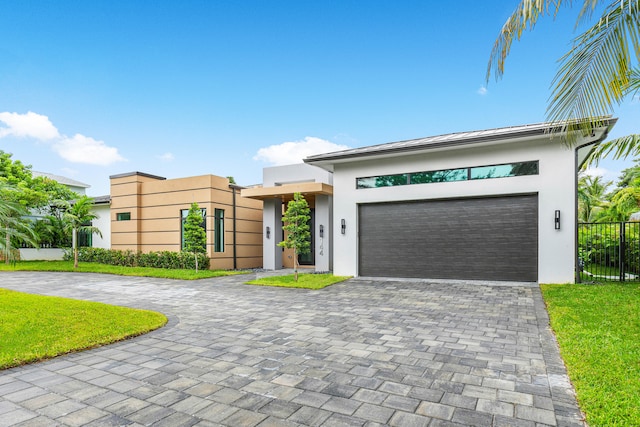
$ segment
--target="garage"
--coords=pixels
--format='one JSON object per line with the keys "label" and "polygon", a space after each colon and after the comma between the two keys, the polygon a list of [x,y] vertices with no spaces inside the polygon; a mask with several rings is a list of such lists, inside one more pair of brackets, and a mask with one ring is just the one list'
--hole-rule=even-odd
{"label": "garage", "polygon": [[524,281],[534,282],[538,280],[538,194],[510,196],[364,204],[358,205],[358,275],[366,277],[395,277],[445,279]]}

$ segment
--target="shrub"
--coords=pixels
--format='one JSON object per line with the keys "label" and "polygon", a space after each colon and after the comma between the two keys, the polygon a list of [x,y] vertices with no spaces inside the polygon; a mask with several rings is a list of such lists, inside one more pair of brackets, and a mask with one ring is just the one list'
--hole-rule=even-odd
{"label": "shrub", "polygon": [[[79,248],[79,261],[84,262],[95,262],[110,265],[130,267],[148,267],[170,269],[195,269],[195,259],[192,253],[166,251],[145,253],[137,252],[98,248],[92,248]],[[210,261],[206,254],[198,254],[198,263],[200,268],[204,269],[208,269],[210,265]],[[73,260],[73,253],[67,249],[64,253],[64,260]]]}

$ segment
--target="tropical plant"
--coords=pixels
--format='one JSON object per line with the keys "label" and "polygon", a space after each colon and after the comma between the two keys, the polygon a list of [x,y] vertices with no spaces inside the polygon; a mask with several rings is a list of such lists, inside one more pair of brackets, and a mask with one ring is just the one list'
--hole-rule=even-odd
{"label": "tropical plant", "polygon": [[97,227],[90,225],[92,221],[99,217],[91,211],[93,204],[93,199],[87,196],[83,196],[70,203],[67,204],[66,209],[62,217],[67,231],[71,230],[72,238],[72,248],[74,255],[74,268],[78,268],[78,232],[94,233],[102,236],[101,232]]}
{"label": "tropical plant", "polygon": [[296,283],[298,280],[298,255],[302,255],[310,253],[310,228],[309,224],[310,216],[310,209],[306,200],[300,193],[294,193],[294,199],[289,202],[283,218],[284,225],[283,228],[287,233],[284,241],[278,243],[278,245],[289,249],[293,249],[294,271]]}
{"label": "tropical plant", "polygon": [[206,232],[202,225],[203,221],[203,212],[195,201],[191,206],[185,219],[183,232],[184,246],[183,250],[192,253],[194,256],[196,273],[198,270],[198,254],[206,253]]}
{"label": "tropical plant", "polygon": [[[547,111],[548,120],[559,124],[558,128],[567,143],[573,142],[578,134],[591,134],[594,129],[602,126],[605,119],[624,99],[636,93],[640,87],[640,0],[584,0],[576,24],[593,19],[595,10],[603,10],[597,22],[574,39],[572,47],[560,60],[560,66],[552,83],[553,87]],[[533,28],[540,17],[547,15],[556,16],[563,5],[573,6],[573,2],[569,0],[521,0],[515,11],[506,21],[493,47],[485,77],[488,81],[493,71],[497,80],[503,75],[505,62],[514,39],[519,40],[525,30]],[[610,153],[616,158],[640,155],[640,135],[634,134],[601,143],[591,154],[587,162],[592,164]]]}
{"label": "tropical plant", "polygon": [[601,176],[593,176],[581,174],[578,181],[578,217],[580,222],[595,222],[599,214],[608,207],[608,203],[606,199],[607,191],[612,184],[610,181],[604,181]]}
{"label": "tropical plant", "polygon": [[0,250],[6,263],[10,263],[18,258],[18,251],[17,242],[24,242],[36,246],[38,245],[37,237],[32,228],[31,222],[26,218],[27,210],[19,203],[12,200],[17,197],[11,196],[16,190],[4,183],[0,182],[0,221]]}

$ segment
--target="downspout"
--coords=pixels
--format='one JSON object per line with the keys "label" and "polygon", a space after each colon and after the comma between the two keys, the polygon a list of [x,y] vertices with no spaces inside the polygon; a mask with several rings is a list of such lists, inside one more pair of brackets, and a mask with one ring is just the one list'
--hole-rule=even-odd
{"label": "downspout", "polygon": [[233,269],[236,270],[237,268],[237,256],[236,233],[236,189],[242,188],[231,184],[229,186],[232,190],[232,204],[233,226]]}

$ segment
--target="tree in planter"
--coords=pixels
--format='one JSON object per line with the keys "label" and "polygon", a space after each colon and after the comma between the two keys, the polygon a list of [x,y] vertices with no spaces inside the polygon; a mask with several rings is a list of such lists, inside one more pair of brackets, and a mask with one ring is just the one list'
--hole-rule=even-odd
{"label": "tree in planter", "polygon": [[293,200],[288,203],[286,212],[283,217],[284,224],[283,229],[287,232],[286,239],[278,244],[279,246],[294,250],[294,254],[293,258],[294,262],[295,281],[298,282],[298,255],[302,255],[310,253],[310,228],[308,224],[310,217],[310,209],[307,202],[300,193],[295,193]]}
{"label": "tree in planter", "polygon": [[184,236],[184,251],[193,253],[195,260],[195,265],[196,273],[198,270],[198,254],[206,254],[206,234],[205,230],[202,226],[203,218],[202,211],[197,203],[195,201],[191,206],[185,220],[183,238]]}
{"label": "tree in planter", "polygon": [[97,227],[89,225],[92,221],[99,217],[94,213],[90,211],[93,206],[93,199],[87,196],[82,196],[82,197],[74,201],[73,204],[68,204],[63,215],[63,220],[65,224],[65,227],[68,231],[70,228],[72,235],[72,248],[74,256],[74,268],[78,269],[78,232],[81,231],[89,233],[96,233],[102,237],[101,231]]}

